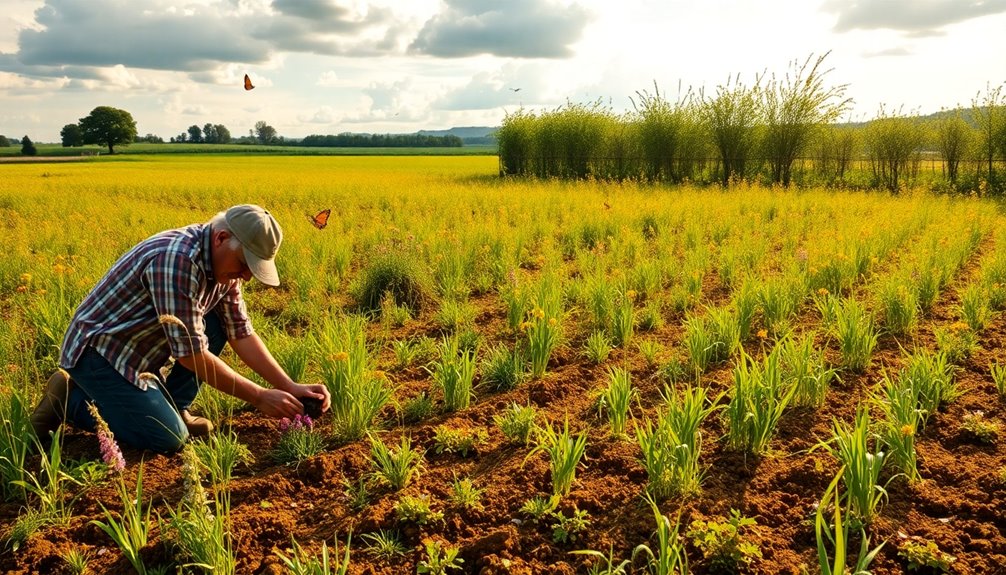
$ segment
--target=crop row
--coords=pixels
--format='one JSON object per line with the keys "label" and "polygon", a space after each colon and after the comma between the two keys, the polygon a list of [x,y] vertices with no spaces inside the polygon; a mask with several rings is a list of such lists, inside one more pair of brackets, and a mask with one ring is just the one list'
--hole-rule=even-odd
{"label": "crop row", "polygon": [[[279,270],[285,286],[270,292],[251,286],[249,298],[257,329],[294,379],[322,381],[333,394],[333,410],[322,424],[302,419],[284,423],[266,457],[277,464],[294,464],[358,442],[368,451],[366,472],[345,476],[348,506],[365,510],[380,498],[394,500],[394,524],[349,536],[350,521],[328,558],[343,567],[362,551],[390,556],[412,547],[417,568],[442,573],[460,559],[460,547],[439,534],[446,512],[476,508],[488,487],[465,475],[452,478],[448,499],[423,498],[410,491],[442,454],[464,459],[480,453],[489,437],[502,437],[522,458],[547,461],[549,491],[528,494],[513,517],[528,526],[544,524],[557,548],[596,547],[587,557],[614,573],[624,558],[645,572],[674,573],[759,562],[751,517],[737,513],[685,522],[668,511],[701,496],[714,450],[761,458],[770,453],[780,424],[797,409],[833,411],[852,381],[862,388],[854,419],[836,419],[819,446],[833,461],[815,520],[820,571],[840,573],[848,541],[864,542],[857,560],[865,568],[883,532],[874,528],[892,491],[925,479],[915,449],[934,413],[963,394],[955,380],[1006,303],[1006,251],[995,206],[981,200],[774,191],[744,186],[723,193],[600,184],[444,183],[420,195],[412,191],[432,183],[413,174],[340,204],[342,214],[325,233],[295,223],[308,204],[334,200],[303,182],[283,197],[259,189],[252,200],[270,204],[289,230]],[[139,468],[116,472],[114,458],[98,469],[64,461],[59,440],[34,459],[27,414],[40,392],[36,383],[50,368],[74,305],[115,256],[137,238],[190,217],[186,207],[149,212],[162,192],[134,184],[95,192],[75,166],[64,176],[95,201],[68,206],[60,222],[42,218],[34,201],[45,189],[3,199],[11,216],[11,257],[0,262],[0,354],[2,358],[0,461],[5,496],[26,508],[7,537],[10,546],[26,540],[32,531],[69,522],[84,485],[113,482],[121,494],[96,521],[138,569],[153,532],[192,564],[232,573],[239,553],[230,537],[232,470],[250,457],[238,434],[225,430],[186,449],[186,495],[153,518]],[[598,441],[628,442],[646,481],[626,486],[652,502],[655,538],[603,548],[591,534],[590,523],[604,520],[576,507],[575,492],[585,453]],[[594,426],[566,406],[509,401],[514,392],[542,387],[573,363],[600,367],[601,377],[589,382]],[[936,568],[950,556],[917,540],[885,544],[888,555]],[[959,424],[978,442],[998,442],[998,422],[974,412]],[[199,408],[218,423],[229,422],[238,406],[216,394],[200,394]],[[173,192],[201,207],[248,199],[241,191],[217,190],[212,201],[198,197],[184,181]],[[463,423],[465,415],[495,395],[509,400],[487,423]],[[321,559],[295,542],[283,560],[290,570]],[[1006,370],[995,364],[978,366],[1003,394]],[[391,529],[413,525],[430,539],[402,541]],[[877,346],[886,341],[904,349],[877,364]],[[868,385],[863,373],[883,376]]]}

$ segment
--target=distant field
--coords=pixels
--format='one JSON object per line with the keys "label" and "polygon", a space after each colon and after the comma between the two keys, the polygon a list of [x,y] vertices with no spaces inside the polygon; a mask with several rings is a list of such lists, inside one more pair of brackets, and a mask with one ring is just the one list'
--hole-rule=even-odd
{"label": "distant field", "polygon": [[[820,573],[818,554],[834,555],[825,529],[837,520],[830,485],[837,487],[853,560],[865,532],[871,548],[884,543],[868,570],[876,575],[909,574],[909,552],[927,552],[959,574],[1001,573],[1006,553],[1006,219],[995,202],[973,197],[774,189],[741,183],[731,188],[499,178],[496,157],[290,157],[271,154],[127,154],[118,161],[0,165],[0,215],[4,254],[0,264],[0,573],[61,572],[69,550],[89,550],[92,573],[131,572],[116,543],[90,522],[114,514],[131,502],[142,461],[144,501],[164,520],[185,501],[181,456],[155,456],[128,449],[122,477],[101,466],[95,435],[72,429],[63,441],[62,469],[47,468],[27,445],[26,411],[37,402],[74,308],[113,261],[134,243],[160,230],[200,221],[235,203],[259,202],[277,216],[286,234],[278,259],[281,287],[246,286],[254,326],[283,366],[302,381],[327,384],[340,400],[315,426],[320,453],[293,457],[279,447],[290,437],[276,422],[204,388],[196,408],[217,422],[219,445],[247,445],[255,459],[234,465],[231,481],[212,484],[207,468],[199,468],[219,530],[191,540],[218,542],[231,566],[213,572],[278,573],[278,553],[290,554],[292,536],[313,557],[350,537],[350,574],[411,575],[440,548],[458,550],[465,573],[570,575],[589,572],[598,560],[569,552],[592,548],[621,562],[643,543],[667,558],[688,558],[688,573]],[[183,529],[150,519],[154,527],[141,555],[148,568],[187,560],[175,546]],[[308,218],[329,207],[333,218],[319,231]],[[380,554],[375,538],[399,542],[400,551]],[[652,573],[639,553],[630,574]],[[400,466],[379,463],[388,447]],[[727,546],[721,558],[709,550],[718,541]],[[663,549],[653,532],[666,527]]]}
{"label": "distant field", "polygon": [[[348,147],[338,148],[290,146],[279,146],[224,144],[153,144],[142,143],[116,147],[114,155],[209,153],[293,155],[489,155],[496,153],[496,145],[431,148],[426,147],[404,148],[391,147],[387,148]],[[38,156],[56,156],[107,155],[107,147],[89,146],[65,148],[59,145],[47,144],[37,144]],[[8,147],[0,147],[0,156],[20,156],[21,147],[19,143]]]}

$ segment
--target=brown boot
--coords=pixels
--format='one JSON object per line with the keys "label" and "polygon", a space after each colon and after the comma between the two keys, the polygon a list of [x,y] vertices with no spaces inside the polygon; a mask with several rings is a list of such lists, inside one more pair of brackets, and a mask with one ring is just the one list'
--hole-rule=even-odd
{"label": "brown boot", "polygon": [[65,412],[70,391],[74,384],[63,370],[58,370],[49,377],[45,394],[35,409],[30,418],[31,423],[37,438],[45,444],[50,438],[50,432],[57,430],[65,418]]}
{"label": "brown boot", "polygon": [[203,417],[193,415],[187,410],[181,410],[181,417],[185,425],[189,432],[190,436],[195,437],[203,437],[207,436],[212,432],[214,427],[211,421]]}

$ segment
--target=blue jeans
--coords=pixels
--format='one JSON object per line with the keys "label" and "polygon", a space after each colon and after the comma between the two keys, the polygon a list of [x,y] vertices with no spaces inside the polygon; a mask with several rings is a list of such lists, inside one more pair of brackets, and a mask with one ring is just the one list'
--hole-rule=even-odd
{"label": "blue jeans", "polygon": [[[181,449],[189,436],[179,411],[189,408],[199,390],[200,384],[192,371],[175,362],[165,382],[142,390],[128,381],[98,352],[89,347],[84,352],[75,366],[67,370],[74,383],[67,402],[66,420],[79,428],[94,432],[96,424],[85,403],[94,403],[118,442],[131,447],[163,453],[172,453]],[[205,332],[209,341],[209,351],[216,355],[220,354],[227,340],[219,318],[215,312],[205,315]]]}

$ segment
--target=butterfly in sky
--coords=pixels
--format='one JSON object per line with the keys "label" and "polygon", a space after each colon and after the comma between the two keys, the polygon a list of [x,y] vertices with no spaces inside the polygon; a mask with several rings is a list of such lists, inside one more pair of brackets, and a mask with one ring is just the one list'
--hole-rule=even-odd
{"label": "butterfly in sky", "polygon": [[254,87],[249,76],[246,73],[244,76],[244,89],[247,90],[252,90]]}
{"label": "butterfly in sky", "polygon": [[307,217],[312,224],[319,230],[323,229],[327,226],[329,218],[331,213],[331,209],[326,209],[319,212],[313,216],[307,213]]}

